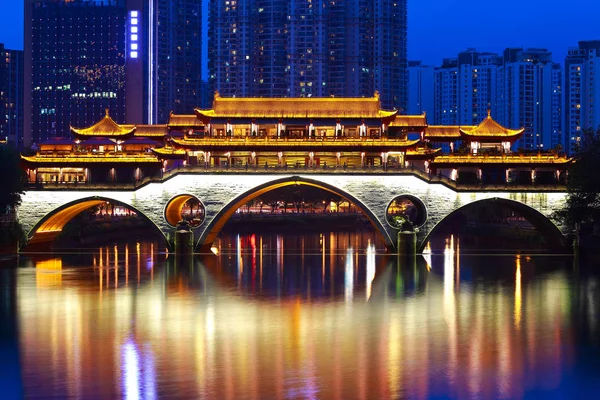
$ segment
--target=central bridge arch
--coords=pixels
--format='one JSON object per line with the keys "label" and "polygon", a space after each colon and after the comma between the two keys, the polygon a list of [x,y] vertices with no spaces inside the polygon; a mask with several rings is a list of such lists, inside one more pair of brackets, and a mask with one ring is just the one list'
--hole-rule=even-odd
{"label": "central bridge arch", "polygon": [[127,208],[135,213],[149,223],[154,229],[164,240],[166,247],[170,248],[169,243],[163,231],[146,215],[141,211],[135,207],[122,201],[107,197],[99,196],[90,196],[92,197],[81,198],[65,204],[49,212],[38,222],[33,227],[27,234],[27,242],[23,247],[37,244],[54,242],[62,231],[65,226],[74,218],[86,210],[104,203],[109,203]]}
{"label": "central bridge arch", "polygon": [[351,194],[332,185],[324,182],[304,177],[296,176],[292,176],[267,182],[244,192],[230,201],[214,216],[201,235],[197,243],[196,248],[202,251],[208,251],[219,233],[225,224],[236,211],[241,206],[267,192],[283,187],[295,185],[302,186],[310,186],[322,189],[326,191],[342,197],[353,203],[368,219],[374,227],[382,236],[388,248],[394,248],[395,244],[387,230],[377,216],[366,205]]}
{"label": "central bridge arch", "polygon": [[494,204],[500,206],[517,213],[523,217],[542,235],[547,239],[549,244],[554,248],[558,250],[564,250],[568,249],[568,244],[564,234],[558,226],[549,218],[537,210],[528,205],[518,201],[505,198],[493,197],[474,201],[464,205],[454,210],[439,221],[429,230],[423,240],[420,242],[418,251],[422,252],[433,233],[434,233],[449,220],[459,213],[479,204]]}

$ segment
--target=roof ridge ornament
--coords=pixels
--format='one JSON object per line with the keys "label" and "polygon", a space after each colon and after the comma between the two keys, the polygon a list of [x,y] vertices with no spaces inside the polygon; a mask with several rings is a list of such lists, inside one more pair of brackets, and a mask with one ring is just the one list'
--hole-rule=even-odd
{"label": "roof ridge ornament", "polygon": [[491,109],[488,109],[487,112],[488,112],[488,116],[487,117],[491,119]]}

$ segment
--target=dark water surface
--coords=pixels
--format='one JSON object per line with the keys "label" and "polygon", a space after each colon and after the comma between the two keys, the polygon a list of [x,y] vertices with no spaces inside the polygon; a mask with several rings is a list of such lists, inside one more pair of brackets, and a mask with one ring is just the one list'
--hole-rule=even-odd
{"label": "dark water surface", "polygon": [[465,254],[460,237],[450,236],[433,242],[432,253],[411,262],[387,255],[374,232],[301,235],[223,235],[217,244],[218,255],[176,261],[155,243],[147,242],[104,246],[80,255],[30,255],[0,267],[1,314],[0,343],[3,399],[22,394],[27,398],[228,399],[547,398],[595,398],[600,392],[600,275],[592,265],[578,265],[572,257],[529,255],[480,256]]}

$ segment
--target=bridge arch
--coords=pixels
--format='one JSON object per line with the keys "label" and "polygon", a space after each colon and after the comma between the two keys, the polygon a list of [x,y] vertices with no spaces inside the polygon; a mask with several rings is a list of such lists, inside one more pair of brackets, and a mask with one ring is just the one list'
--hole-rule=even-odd
{"label": "bridge arch", "polygon": [[127,203],[112,198],[100,196],[92,196],[75,200],[67,203],[49,212],[38,222],[33,227],[27,234],[27,242],[24,246],[40,243],[47,243],[55,240],[62,231],[63,228],[74,218],[86,210],[96,206],[107,202],[127,208],[134,212],[154,227],[156,232],[160,234],[164,241],[167,248],[170,248],[170,244],[163,231],[157,226],[155,222],[137,208]]}
{"label": "bridge arch", "polygon": [[568,248],[568,243],[561,230],[553,221],[539,211],[530,206],[518,201],[504,198],[495,197],[485,199],[477,200],[464,205],[454,210],[434,225],[429,231],[426,236],[419,245],[419,251],[422,252],[433,233],[437,231],[441,226],[456,214],[477,204],[492,203],[502,206],[510,210],[518,213],[522,216],[539,232],[546,237],[552,247],[562,250]]}
{"label": "bridge arch", "polygon": [[316,187],[344,198],[356,205],[357,208],[362,211],[374,227],[382,236],[388,248],[395,248],[394,242],[378,217],[361,201],[346,191],[324,182],[304,177],[296,176],[292,176],[267,182],[244,192],[227,203],[210,221],[198,240],[196,247],[204,251],[208,250],[225,224],[236,211],[241,206],[267,192],[283,187],[295,185],[300,185]]}

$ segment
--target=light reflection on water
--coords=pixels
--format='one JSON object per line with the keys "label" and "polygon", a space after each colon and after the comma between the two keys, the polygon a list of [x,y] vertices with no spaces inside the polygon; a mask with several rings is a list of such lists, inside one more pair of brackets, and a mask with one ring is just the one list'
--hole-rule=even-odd
{"label": "light reflection on water", "polygon": [[595,274],[581,279],[570,258],[547,258],[518,255],[495,257],[461,256],[459,237],[448,236],[444,249],[434,249],[427,257],[409,261],[381,253],[381,244],[373,233],[326,233],[314,235],[229,235],[219,239],[219,255],[178,261],[159,252],[157,244],[147,243],[103,247],[83,256],[58,256],[21,260],[14,285],[24,391],[29,397],[116,398],[216,398],[220,399],[309,398],[352,399],[454,397],[509,398],[551,394],[559,397],[600,388],[595,380],[599,360],[597,307],[600,295]]}

